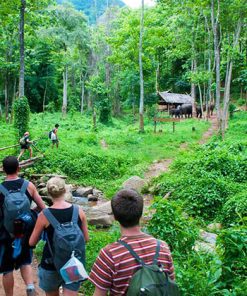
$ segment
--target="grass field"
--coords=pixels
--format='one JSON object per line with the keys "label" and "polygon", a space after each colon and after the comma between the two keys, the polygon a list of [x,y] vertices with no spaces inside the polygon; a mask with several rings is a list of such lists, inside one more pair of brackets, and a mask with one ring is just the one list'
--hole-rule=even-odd
{"label": "grass field", "polygon": [[[112,123],[106,126],[98,123],[97,131],[92,130],[92,118],[89,116],[82,116],[79,114],[70,114],[63,120],[60,113],[55,114],[34,114],[31,116],[30,129],[32,140],[41,137],[36,146],[45,153],[45,158],[35,166],[27,170],[31,173],[33,172],[46,173],[58,173],[68,175],[70,182],[86,185],[93,185],[103,190],[107,196],[111,196],[121,185],[127,178],[133,175],[137,175],[142,176],[150,163],[155,160],[173,158],[179,153],[179,148],[182,143],[187,143],[192,144],[197,142],[208,128],[210,124],[204,121],[193,120],[193,119],[184,120],[176,124],[176,130],[174,134],[172,131],[172,123],[159,124],[157,130],[163,129],[154,135],[153,128],[153,122],[146,121],[144,134],[138,133],[138,123],[133,123],[133,117],[127,116],[123,119],[113,119]],[[15,131],[12,125],[7,125],[1,121],[0,125],[1,131],[0,147],[7,146],[18,142],[15,135]],[[52,150],[47,134],[57,122],[60,124],[59,133],[60,145],[59,150]],[[10,154],[18,154],[18,149],[11,149],[0,152],[0,158]],[[102,148],[102,141],[107,144]],[[192,127],[197,129],[192,133]],[[34,154],[38,154],[34,150]]]}

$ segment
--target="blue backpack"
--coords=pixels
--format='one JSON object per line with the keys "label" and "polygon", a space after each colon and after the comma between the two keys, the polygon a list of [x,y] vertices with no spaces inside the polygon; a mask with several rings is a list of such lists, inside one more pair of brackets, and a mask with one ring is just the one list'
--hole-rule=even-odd
{"label": "blue backpack", "polygon": [[78,223],[79,211],[79,207],[73,204],[73,212],[71,222],[61,223],[54,217],[49,208],[42,210],[47,219],[54,229],[53,240],[53,248],[52,250],[51,245],[47,237],[48,246],[52,256],[52,260],[58,272],[71,257],[71,256],[74,251],[74,256],[81,262],[85,265],[85,243],[84,236],[81,229],[79,228]]}
{"label": "blue backpack", "polygon": [[3,221],[3,225],[5,229],[10,235],[12,237],[14,237],[14,221],[19,217],[24,214],[29,214],[31,213],[30,206],[30,202],[26,194],[26,192],[29,182],[25,180],[24,181],[20,190],[21,191],[13,192],[9,192],[1,183],[0,186],[0,192],[5,196],[4,200],[3,209],[3,213],[4,217]]}

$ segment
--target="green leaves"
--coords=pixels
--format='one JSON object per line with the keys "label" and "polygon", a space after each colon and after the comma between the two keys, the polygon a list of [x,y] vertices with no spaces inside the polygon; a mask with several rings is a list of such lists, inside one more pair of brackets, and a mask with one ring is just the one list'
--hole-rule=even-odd
{"label": "green leaves", "polygon": [[23,136],[23,135],[27,130],[28,132],[28,126],[30,114],[30,109],[28,101],[26,97],[22,97],[22,98],[17,99],[14,104],[14,124],[18,132],[19,137]]}
{"label": "green leaves", "polygon": [[178,203],[161,198],[157,198],[151,208],[155,210],[154,214],[148,225],[148,230],[156,237],[166,241],[171,248],[171,250],[184,254],[188,253],[191,251],[196,239],[197,239],[199,231],[192,219],[188,218],[181,208]]}

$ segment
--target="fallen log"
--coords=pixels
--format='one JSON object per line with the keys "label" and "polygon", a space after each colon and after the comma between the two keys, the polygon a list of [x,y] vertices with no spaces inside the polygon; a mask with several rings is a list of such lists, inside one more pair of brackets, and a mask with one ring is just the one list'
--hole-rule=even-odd
{"label": "fallen log", "polygon": [[[33,165],[35,162],[36,161],[44,157],[42,156],[36,156],[38,157],[34,157],[27,160],[22,161],[19,163],[19,167],[21,168],[25,168]],[[0,173],[3,173],[3,169],[2,166],[0,169]]]}
{"label": "fallen log", "polygon": [[[12,148],[20,146],[19,142],[18,144],[16,144],[4,147],[0,148],[0,151],[6,150]],[[40,140],[41,139],[43,138],[41,137],[39,138],[38,138],[34,140],[32,140],[32,142],[36,142]]]}
{"label": "fallen log", "polygon": [[38,179],[44,177],[52,178],[53,177],[58,177],[63,179],[67,179],[68,177],[64,175],[52,174],[32,174],[31,177],[33,179]]}
{"label": "fallen log", "polygon": [[16,145],[12,145],[0,148],[0,151],[6,150],[12,148],[19,146],[21,145],[19,144],[14,144]]}

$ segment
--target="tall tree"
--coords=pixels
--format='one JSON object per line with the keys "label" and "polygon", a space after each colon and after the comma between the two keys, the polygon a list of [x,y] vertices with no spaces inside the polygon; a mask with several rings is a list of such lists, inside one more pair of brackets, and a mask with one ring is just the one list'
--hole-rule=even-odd
{"label": "tall tree", "polygon": [[[220,79],[220,48],[219,31],[219,27],[220,7],[220,2],[221,1],[217,0],[217,8],[215,8],[215,1],[211,0],[211,19],[213,35],[214,45],[214,52],[215,64],[216,84],[216,110],[218,123],[218,127],[220,130],[221,120],[220,99],[221,82]],[[217,12],[216,14],[215,16],[215,12]]]}
{"label": "tall tree", "polygon": [[140,132],[144,132],[144,87],[143,68],[143,56],[142,58],[143,52],[143,41],[144,21],[144,0],[141,0],[141,10],[140,25],[140,29],[139,48],[139,61],[140,81],[140,96],[139,115],[139,130]]}
{"label": "tall tree", "polygon": [[24,89],[25,63],[25,51],[24,34],[25,16],[26,0],[21,0],[20,10],[20,14],[19,33],[20,51],[20,66],[19,85],[19,98],[24,97],[25,94]]}

